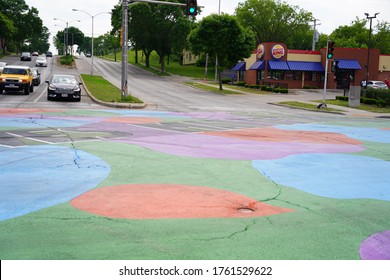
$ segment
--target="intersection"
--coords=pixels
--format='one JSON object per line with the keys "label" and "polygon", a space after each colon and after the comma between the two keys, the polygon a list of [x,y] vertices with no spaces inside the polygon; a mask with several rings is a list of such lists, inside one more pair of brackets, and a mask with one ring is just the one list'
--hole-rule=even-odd
{"label": "intersection", "polygon": [[[176,112],[147,110],[93,109],[60,109],[1,109],[0,144],[1,219],[0,223],[1,259],[285,259],[389,259],[389,243],[390,183],[388,175],[390,171],[390,123],[387,118],[355,117],[307,113],[297,113],[293,110],[282,108],[267,112],[212,112],[208,111]],[[379,239],[385,246],[378,246]]]}

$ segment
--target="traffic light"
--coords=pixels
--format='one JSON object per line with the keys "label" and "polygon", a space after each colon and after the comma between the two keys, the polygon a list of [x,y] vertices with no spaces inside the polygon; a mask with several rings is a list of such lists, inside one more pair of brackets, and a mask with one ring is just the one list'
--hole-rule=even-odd
{"label": "traffic light", "polygon": [[328,41],[327,55],[327,59],[332,59],[333,57],[334,46],[334,42],[330,41]]}
{"label": "traffic light", "polygon": [[187,0],[186,5],[186,12],[187,16],[196,16],[197,14],[197,1],[195,0]]}

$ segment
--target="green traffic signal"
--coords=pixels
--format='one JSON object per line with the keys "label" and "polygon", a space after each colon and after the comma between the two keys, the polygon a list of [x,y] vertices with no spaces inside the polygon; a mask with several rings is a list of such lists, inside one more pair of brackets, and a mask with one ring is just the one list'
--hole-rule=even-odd
{"label": "green traffic signal", "polygon": [[332,59],[333,57],[334,46],[334,42],[330,41],[328,41],[327,50],[327,59]]}
{"label": "green traffic signal", "polygon": [[190,16],[194,16],[197,15],[197,1],[195,0],[187,0],[186,3],[186,14]]}

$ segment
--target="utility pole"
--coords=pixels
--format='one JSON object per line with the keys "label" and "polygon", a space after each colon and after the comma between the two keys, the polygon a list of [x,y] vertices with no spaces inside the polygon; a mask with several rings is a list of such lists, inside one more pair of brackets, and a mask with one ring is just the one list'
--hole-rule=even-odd
{"label": "utility pole", "polygon": [[128,74],[128,2],[127,0],[123,0],[122,3],[122,68],[121,89],[121,97],[123,98],[127,98],[128,94],[128,80],[127,82]]}
{"label": "utility pole", "polygon": [[376,16],[380,13],[375,13],[373,17],[372,15],[371,18],[368,13],[365,13],[366,17],[370,22],[369,36],[368,43],[368,51],[367,58],[366,75],[366,82],[365,84],[367,87],[367,83],[369,79],[369,73],[370,55],[371,40],[372,26],[372,19],[377,17]]}
{"label": "utility pole", "polygon": [[317,25],[321,25],[322,24],[317,24],[318,19],[313,19],[314,23],[313,38],[312,45],[312,49],[314,52],[315,48],[316,42],[318,42],[318,33],[316,29],[316,27]]}

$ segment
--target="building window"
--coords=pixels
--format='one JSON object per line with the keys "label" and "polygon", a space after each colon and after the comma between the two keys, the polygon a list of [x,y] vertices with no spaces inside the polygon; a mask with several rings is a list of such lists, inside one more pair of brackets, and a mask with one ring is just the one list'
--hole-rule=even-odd
{"label": "building window", "polygon": [[268,79],[280,80],[284,80],[284,72],[286,71],[270,71],[269,74]]}

